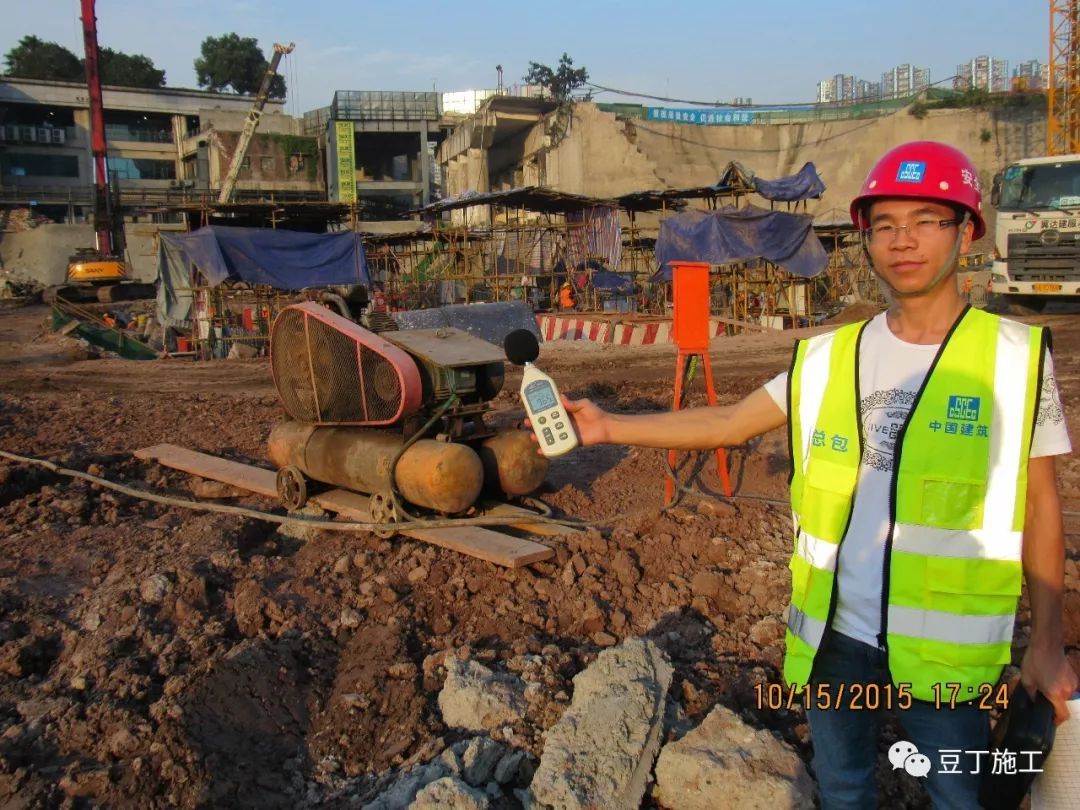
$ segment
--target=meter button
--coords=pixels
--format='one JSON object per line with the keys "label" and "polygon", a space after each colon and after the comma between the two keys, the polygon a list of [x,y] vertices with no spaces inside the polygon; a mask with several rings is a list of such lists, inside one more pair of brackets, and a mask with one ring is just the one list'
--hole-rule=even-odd
{"label": "meter button", "polygon": [[563,433],[559,434],[559,439],[562,440],[567,440],[568,438],[568,434],[566,433]]}
{"label": "meter button", "polygon": [[545,417],[539,417],[538,422],[540,425],[546,424],[547,420]]}
{"label": "meter button", "polygon": [[564,428],[565,424],[562,422],[556,422],[554,426],[555,430],[560,430]]}

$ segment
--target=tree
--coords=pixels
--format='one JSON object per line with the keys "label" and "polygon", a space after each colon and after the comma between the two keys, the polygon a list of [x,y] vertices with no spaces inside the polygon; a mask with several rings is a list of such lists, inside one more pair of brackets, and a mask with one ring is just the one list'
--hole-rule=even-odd
{"label": "tree", "polygon": [[26,35],[5,55],[6,71],[9,76],[18,78],[39,79],[61,81],[83,81],[85,77],[84,69],[80,60],[73,52],[54,42],[46,42],[33,35]]}
{"label": "tree", "polygon": [[586,84],[588,80],[588,74],[585,67],[574,69],[572,59],[564,52],[555,71],[549,66],[534,62],[529,62],[529,69],[523,80],[526,84],[539,85],[546,89],[551,95],[553,99],[561,105],[570,100],[571,94],[574,90]]}
{"label": "tree", "polygon": [[[194,61],[198,85],[215,93],[229,89],[234,93],[253,94],[257,92],[269,63],[258,46],[257,39],[248,37],[241,38],[235,33],[229,33],[219,37],[206,37],[201,46],[201,56]],[[283,76],[275,75],[272,81],[269,94],[271,98],[284,99],[286,92],[286,85]]]}
{"label": "tree", "polygon": [[[8,75],[13,77],[65,81],[85,82],[85,61],[66,48],[54,42],[45,42],[32,34],[22,38],[16,46],[5,55]],[[151,59],[143,55],[131,55],[108,48],[100,48],[99,63],[102,83],[125,86],[158,87],[165,85],[165,72],[156,68]]]}
{"label": "tree", "polygon": [[165,86],[165,71],[156,68],[152,60],[141,54],[128,54],[104,47],[99,51],[99,65],[102,83],[115,85],[152,88]]}

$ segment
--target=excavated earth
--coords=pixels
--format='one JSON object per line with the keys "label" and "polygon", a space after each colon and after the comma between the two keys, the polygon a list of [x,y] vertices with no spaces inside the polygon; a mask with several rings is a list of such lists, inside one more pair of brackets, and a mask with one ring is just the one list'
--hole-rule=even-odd
{"label": "excavated earth", "polygon": [[[787,470],[786,435],[778,430],[730,453],[735,499],[691,498],[664,512],[661,452],[614,447],[586,448],[554,462],[541,498],[563,514],[604,524],[557,542],[554,560],[512,571],[405,538],[331,532],[285,533],[262,521],[149,503],[34,467],[0,461],[0,805],[7,807],[330,807],[356,804],[379,773],[432,756],[462,735],[444,726],[437,702],[447,651],[511,672],[524,660],[542,660],[543,693],[506,739],[539,757],[543,735],[569,704],[573,678],[604,648],[632,635],[656,638],[676,665],[671,695],[694,724],[721,703],[755,726],[772,730],[810,762],[808,734],[802,709],[761,707],[755,685],[779,682],[791,520],[783,504]],[[48,333],[45,308],[0,311],[0,450],[51,460],[141,489],[185,497],[221,495],[185,474],[134,459],[133,450],[165,441],[264,466],[267,433],[283,416],[264,360],[203,362],[178,359],[140,363],[96,357],[73,340]],[[544,346],[540,360],[571,397],[589,397],[611,410],[637,412],[671,407],[674,349],[555,342]],[[787,366],[793,333],[718,338],[711,348],[720,399],[732,403]],[[1061,397],[1074,438],[1080,435],[1080,319],[1051,314]],[[1080,519],[1067,514],[1066,639],[1074,665],[1080,668]],[[880,777],[883,806],[924,807],[927,800],[910,778],[890,772],[883,756]],[[1064,509],[1080,514],[1080,466],[1071,456],[1058,463]],[[719,491],[715,463],[706,455],[685,459],[680,473],[708,493]],[[512,370],[496,403],[495,420],[510,426],[523,417],[515,393],[521,376]],[[1020,661],[1028,625],[1026,603],[1021,609],[1014,660]],[[227,502],[281,512],[276,503],[251,495]],[[898,732],[891,725],[881,744],[885,751]]]}

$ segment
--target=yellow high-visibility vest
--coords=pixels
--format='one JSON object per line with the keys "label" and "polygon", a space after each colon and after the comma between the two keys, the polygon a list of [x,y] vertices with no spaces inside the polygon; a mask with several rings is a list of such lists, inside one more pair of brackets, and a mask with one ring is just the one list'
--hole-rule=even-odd
{"label": "yellow high-visibility vest", "polygon": [[[1025,515],[1028,462],[1048,333],[1040,327],[1030,327],[967,307],[942,344],[896,440],[882,594],[880,646],[886,650],[893,683],[908,686],[915,699],[934,700],[934,684],[959,684],[959,698],[978,697],[978,686],[996,682],[1009,659],[1014,620],[1022,579],[1021,546]],[[796,547],[791,559],[792,595],[788,612],[784,677],[790,684],[803,685],[809,681],[814,658],[835,608],[837,560],[850,520],[863,443],[859,406],[859,346],[866,321],[797,343],[789,379],[789,441],[793,466],[790,489]]]}

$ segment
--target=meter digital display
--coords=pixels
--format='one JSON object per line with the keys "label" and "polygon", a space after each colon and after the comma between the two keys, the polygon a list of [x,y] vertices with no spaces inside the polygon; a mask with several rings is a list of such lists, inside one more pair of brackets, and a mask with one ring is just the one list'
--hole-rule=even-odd
{"label": "meter digital display", "polygon": [[536,412],[545,411],[555,407],[557,403],[554,391],[551,385],[544,380],[535,380],[526,387],[525,392],[529,409]]}

